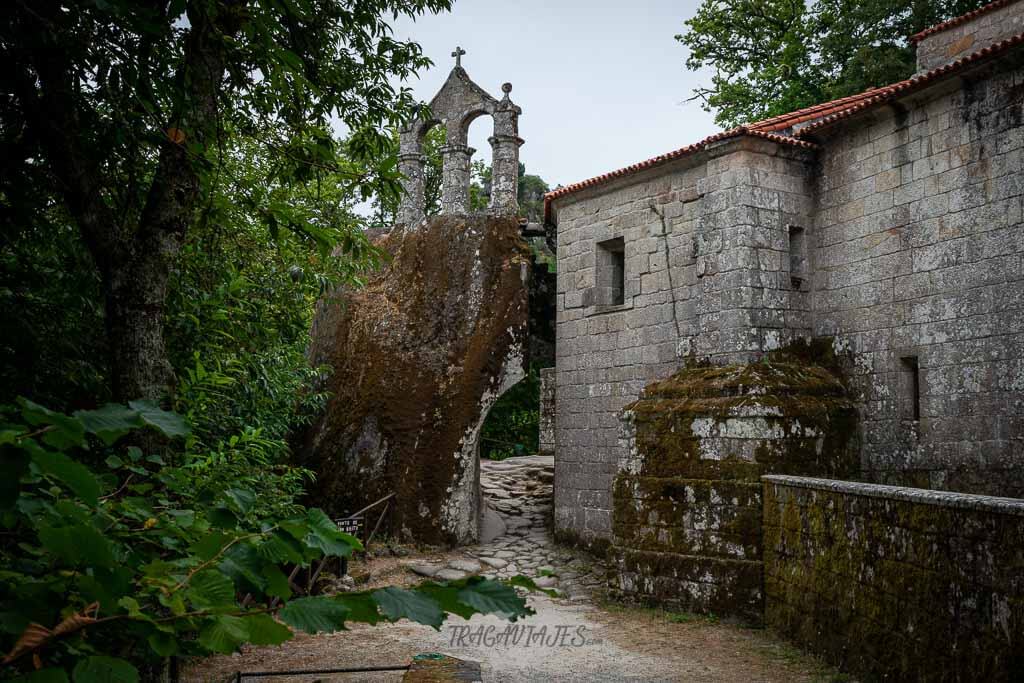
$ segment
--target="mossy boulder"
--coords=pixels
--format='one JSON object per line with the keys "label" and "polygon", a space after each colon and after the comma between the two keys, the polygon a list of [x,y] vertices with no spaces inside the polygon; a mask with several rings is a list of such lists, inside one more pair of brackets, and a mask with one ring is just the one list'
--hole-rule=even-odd
{"label": "mossy boulder", "polygon": [[333,368],[325,387],[331,394],[325,415],[308,430],[299,449],[301,462],[317,474],[311,492],[316,504],[337,515],[347,514],[389,493],[394,493],[386,531],[421,542],[445,544],[469,543],[476,539],[479,507],[478,435],[487,411],[499,395],[522,377],[527,331],[530,253],[520,237],[517,219],[480,216],[444,216],[430,219],[414,231],[398,228],[377,241],[391,257],[386,266],[370,275],[364,288],[335,292],[320,302],[313,329],[311,361]]}

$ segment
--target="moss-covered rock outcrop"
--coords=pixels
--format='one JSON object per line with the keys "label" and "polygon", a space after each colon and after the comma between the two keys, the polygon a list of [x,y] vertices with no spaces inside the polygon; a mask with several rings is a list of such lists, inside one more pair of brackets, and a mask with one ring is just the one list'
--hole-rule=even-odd
{"label": "moss-covered rock outcrop", "polygon": [[652,384],[624,412],[627,452],[614,485],[610,586],[622,598],[655,602],[697,612],[712,612],[760,624],[763,600],[760,475],[767,473],[801,474],[848,478],[858,473],[857,411],[827,344],[799,344],[754,363],[720,366],[692,364],[666,379]]}
{"label": "moss-covered rock outcrop", "polygon": [[337,514],[350,512],[389,493],[396,493],[389,521],[392,532],[427,543],[461,543],[475,540],[479,510],[477,436],[488,409],[501,392],[522,377],[527,328],[527,282],[530,257],[515,218],[444,216],[431,219],[414,231],[398,228],[378,241],[392,259],[359,290],[338,292],[322,300],[314,325],[311,360],[334,368],[325,388],[332,393],[325,416],[308,430],[302,448],[302,462],[318,474],[313,490],[317,504]]}

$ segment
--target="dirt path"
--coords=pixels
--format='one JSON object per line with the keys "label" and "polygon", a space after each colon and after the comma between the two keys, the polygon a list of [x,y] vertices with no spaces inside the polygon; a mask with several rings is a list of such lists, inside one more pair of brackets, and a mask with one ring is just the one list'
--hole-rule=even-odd
{"label": "dirt path", "polygon": [[[378,557],[351,570],[360,580],[359,588],[416,583],[423,576],[454,579],[468,572],[500,577],[522,573],[562,592],[562,597],[530,596],[536,615],[512,625],[495,617],[452,618],[438,631],[419,625],[404,623],[374,627],[356,625],[350,631],[320,636],[301,635],[278,648],[249,648],[240,655],[207,659],[189,671],[189,681],[227,680],[236,671],[294,670],[405,664],[416,654],[434,651],[481,663],[484,681],[588,681],[831,681],[833,673],[765,632],[717,623],[698,617],[607,605],[601,595],[600,563],[594,558],[554,545],[547,530],[551,501],[551,459],[534,456],[497,463],[484,462],[481,482],[494,514],[489,524],[490,537],[477,546],[446,553],[419,553],[408,558]],[[251,679],[293,683],[401,680],[400,672]]]}

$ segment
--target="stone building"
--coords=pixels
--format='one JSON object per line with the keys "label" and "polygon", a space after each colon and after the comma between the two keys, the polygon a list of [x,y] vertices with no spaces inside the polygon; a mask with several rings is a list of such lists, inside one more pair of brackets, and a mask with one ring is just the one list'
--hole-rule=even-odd
{"label": "stone building", "polygon": [[[655,384],[683,368],[745,367],[783,357],[791,366],[832,364],[857,418],[830,422],[826,429],[849,431],[854,471],[843,455],[782,474],[822,473],[872,482],[1002,496],[1024,497],[1024,234],[1022,215],[1024,125],[1024,2],[1000,1],[915,35],[919,72],[905,81],[729,130],[652,159],[556,190],[546,196],[546,220],[558,226],[555,526],[558,534],[589,544],[614,542],[613,525],[616,479],[640,471],[635,409],[652,400],[685,401],[671,385]],[[773,420],[771,410],[749,412],[749,404],[714,402],[741,395],[772,394],[772,388],[750,390],[741,380],[715,378],[709,398],[722,412],[684,424],[702,463],[732,459],[757,461],[785,428],[813,437],[798,420]],[[716,552],[726,564],[746,562],[761,551],[723,542]],[[787,352],[813,347],[821,352],[811,361]],[[698,493],[716,499],[720,492],[705,482]],[[730,479],[719,470],[692,479]],[[765,464],[753,476],[776,470]]]}

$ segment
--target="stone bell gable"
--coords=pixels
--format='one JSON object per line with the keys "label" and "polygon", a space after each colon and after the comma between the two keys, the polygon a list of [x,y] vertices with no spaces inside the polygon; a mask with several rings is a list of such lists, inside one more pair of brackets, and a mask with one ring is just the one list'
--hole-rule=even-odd
{"label": "stone bell gable", "polygon": [[475,150],[468,146],[468,130],[473,121],[484,114],[493,118],[493,134],[489,139],[492,149],[492,180],[490,213],[501,216],[515,216],[518,210],[517,194],[519,150],[524,141],[518,136],[518,118],[522,110],[510,100],[511,84],[502,84],[503,98],[498,100],[472,81],[461,64],[461,56],[466,53],[459,48],[453,53],[456,63],[442,87],[430,102],[428,110],[400,131],[399,169],[405,178],[403,185],[405,192],[399,209],[398,222],[410,227],[418,225],[424,218],[425,209],[422,143],[427,132],[437,124],[445,127],[447,143],[440,149],[443,159],[441,213],[458,215],[469,213],[470,160]]}

